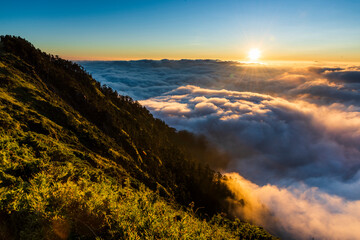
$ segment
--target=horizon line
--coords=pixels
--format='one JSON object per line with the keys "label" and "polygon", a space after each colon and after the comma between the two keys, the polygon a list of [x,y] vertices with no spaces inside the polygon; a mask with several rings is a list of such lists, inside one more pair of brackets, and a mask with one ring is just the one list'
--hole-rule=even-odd
{"label": "horizon line", "polygon": [[203,61],[226,62],[240,63],[249,64],[256,64],[279,63],[310,63],[319,64],[323,63],[352,64],[360,64],[360,61],[342,60],[343,61],[335,60],[273,60],[271,59],[254,62],[248,61],[243,59],[241,60],[237,59],[229,60],[214,58],[172,58],[174,59],[168,58],[136,58],[132,59],[126,58],[122,59],[116,58],[102,59],[72,58],[68,58],[64,56],[63,58],[70,61],[77,62],[120,62],[143,61]]}

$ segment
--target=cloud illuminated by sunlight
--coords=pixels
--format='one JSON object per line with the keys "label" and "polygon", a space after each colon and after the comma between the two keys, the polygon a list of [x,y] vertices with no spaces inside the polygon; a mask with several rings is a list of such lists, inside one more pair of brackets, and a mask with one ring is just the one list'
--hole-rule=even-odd
{"label": "cloud illuminated by sunlight", "polygon": [[[275,62],[269,63],[251,62],[247,58],[245,62],[225,62],[210,60],[183,60],[179,61],[167,60],[156,61],[152,60],[121,62],[82,62],[97,79],[123,93],[129,94],[149,109],[152,114],[179,130],[184,129],[205,135],[211,142],[230,157],[229,161],[222,163],[219,159],[217,163],[222,172],[236,172],[228,175],[227,183],[234,195],[228,202],[231,212],[235,215],[264,227],[284,239],[358,239],[360,218],[360,194],[358,190],[360,185],[360,90],[360,66],[351,64],[303,62]],[[261,45],[261,49],[269,56],[269,51]]]}

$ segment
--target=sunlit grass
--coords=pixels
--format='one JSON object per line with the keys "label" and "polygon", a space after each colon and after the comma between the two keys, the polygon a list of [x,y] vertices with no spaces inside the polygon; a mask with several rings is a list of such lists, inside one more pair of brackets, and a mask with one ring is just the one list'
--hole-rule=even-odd
{"label": "sunlit grass", "polygon": [[[19,146],[18,138],[10,137],[2,133],[0,137],[1,175],[0,202],[0,210],[13,216],[15,220],[14,224],[21,224],[20,236],[27,239],[56,238],[64,239],[76,237],[134,239],[237,239],[241,236],[249,237],[253,234],[260,235],[262,231],[239,221],[234,223],[226,220],[220,215],[216,215],[210,222],[197,218],[191,206],[186,210],[174,203],[170,204],[156,193],[148,189],[142,184],[127,178],[123,184],[105,176],[103,172],[92,168],[88,165],[79,163],[71,152],[63,152],[68,161],[61,162],[49,162],[46,155],[40,159],[36,158],[32,148],[24,146]],[[23,180],[24,174],[16,174],[25,169],[31,175],[29,182]],[[48,152],[56,151],[56,147]],[[1,227],[6,229],[6,225]]]}

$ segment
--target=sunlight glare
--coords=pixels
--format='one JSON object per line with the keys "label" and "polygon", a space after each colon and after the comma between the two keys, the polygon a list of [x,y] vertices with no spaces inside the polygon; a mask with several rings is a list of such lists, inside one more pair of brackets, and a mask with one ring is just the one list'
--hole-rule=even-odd
{"label": "sunlight glare", "polygon": [[253,62],[257,62],[261,55],[261,53],[259,49],[255,48],[253,49],[251,49],[248,54],[248,56],[249,60]]}

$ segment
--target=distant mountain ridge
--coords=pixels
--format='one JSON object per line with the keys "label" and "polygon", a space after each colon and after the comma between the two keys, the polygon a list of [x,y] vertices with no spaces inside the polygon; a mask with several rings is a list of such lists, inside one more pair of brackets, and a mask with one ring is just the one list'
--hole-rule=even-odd
{"label": "distant mountain ridge", "polygon": [[223,182],[224,176],[210,169],[210,165],[217,160],[226,161],[227,156],[214,148],[203,138],[184,131],[178,132],[150,114],[148,110],[129,97],[120,95],[107,86],[102,86],[78,64],[44,53],[22,38],[10,36],[1,36],[0,57],[0,239],[146,239],[150,238],[195,239],[271,239],[275,238],[261,228],[233,219],[224,218],[220,213],[227,211],[226,198],[231,198],[232,194]]}

